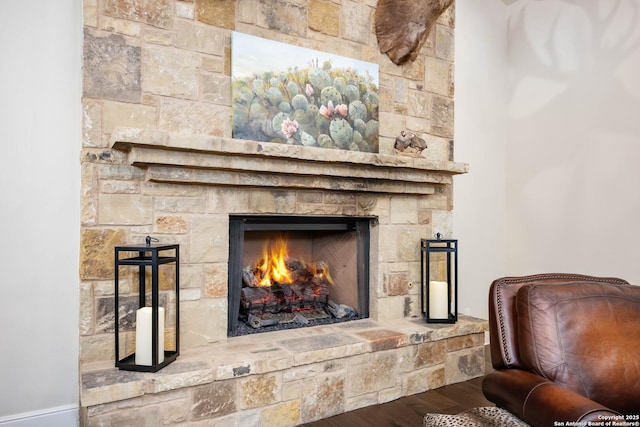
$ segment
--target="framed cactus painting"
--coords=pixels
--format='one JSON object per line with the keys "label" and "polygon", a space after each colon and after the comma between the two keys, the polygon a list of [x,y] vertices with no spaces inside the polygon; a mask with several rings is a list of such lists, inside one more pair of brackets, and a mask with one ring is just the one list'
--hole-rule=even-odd
{"label": "framed cactus painting", "polygon": [[232,35],[232,86],[233,137],[238,139],[377,153],[379,144],[378,100],[379,72],[376,64],[274,41],[241,33],[235,31]]}

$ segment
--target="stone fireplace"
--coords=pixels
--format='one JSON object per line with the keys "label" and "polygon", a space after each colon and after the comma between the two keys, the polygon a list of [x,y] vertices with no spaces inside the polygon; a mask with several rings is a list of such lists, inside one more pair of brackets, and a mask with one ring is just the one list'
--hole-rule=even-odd
{"label": "stone fireplace", "polygon": [[[276,15],[271,1],[210,2],[202,0],[188,1],[126,2],[85,0],[81,256],[80,356],[82,425],[167,425],[295,425],[482,375],[484,367],[483,345],[486,322],[464,316],[454,325],[427,325],[420,315],[420,238],[451,234],[453,175],[467,173],[467,165],[453,160],[453,9],[441,17],[415,63],[398,68],[378,52],[371,25],[375,2],[281,1]],[[378,63],[380,67],[380,153],[370,153],[231,139],[229,56],[231,29]],[[310,239],[300,247],[316,247],[330,239],[345,240],[347,245],[332,255],[306,248],[303,256],[355,263],[355,268],[335,272],[338,281],[348,281],[357,298],[334,296],[357,310],[360,320],[240,336],[229,336],[239,318],[238,276],[255,255],[266,223],[288,233],[294,242]],[[180,246],[180,355],[175,362],[155,374],[120,371],[114,368],[113,247],[143,242],[146,235]],[[394,139],[405,129],[421,134],[428,146],[421,156],[398,155],[393,150]],[[239,235],[251,234],[242,242],[249,252],[238,249]],[[328,222],[334,229],[310,230]],[[343,252],[356,257],[348,261]],[[281,224],[284,218],[295,226]]]}
{"label": "stone fireplace", "polygon": [[[251,425],[294,425],[482,375],[484,363],[483,347],[486,322],[462,316],[456,325],[427,325],[420,315],[420,238],[432,235],[436,230],[448,233],[452,176],[466,171],[466,164],[394,155],[356,153],[194,135],[190,136],[122,127],[113,131],[108,163],[90,163],[96,168],[102,226],[83,228],[83,272],[86,282],[83,302],[82,403],[84,424],[95,425],[118,416],[131,423],[138,416],[160,423],[177,415],[177,423],[209,419]],[[290,231],[293,241],[333,239],[338,231],[351,237],[366,230],[369,239],[355,239],[346,250],[351,253],[360,244],[369,250],[355,250],[362,257],[368,254],[367,269],[356,260],[356,289],[369,295],[362,320],[228,338],[236,317],[229,307],[237,307],[237,289],[232,286],[250,259],[256,258],[255,240],[263,240],[265,230]],[[154,375],[113,369],[112,246],[141,241],[149,234],[164,242],[181,244],[181,354],[176,361]],[[229,242],[249,232],[245,245],[254,247],[245,253]],[[137,189],[136,193],[110,193],[115,189]],[[243,253],[232,262],[234,250]]]}

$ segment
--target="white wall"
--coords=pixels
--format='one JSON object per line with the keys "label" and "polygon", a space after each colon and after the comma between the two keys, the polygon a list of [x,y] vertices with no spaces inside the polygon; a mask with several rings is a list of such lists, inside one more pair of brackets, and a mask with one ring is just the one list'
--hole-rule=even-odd
{"label": "white wall", "polygon": [[78,391],[79,221],[79,202],[81,127],[81,0],[38,0],[26,2],[0,2],[0,234],[0,370],[0,425],[75,425],[77,421]]}
{"label": "white wall", "polygon": [[505,4],[500,0],[460,0],[456,2],[455,113],[455,160],[468,163],[471,171],[467,174],[454,177],[454,234],[459,240],[459,311],[487,319],[488,304],[487,299],[489,285],[495,279],[504,275],[506,268],[505,208],[506,204],[506,150],[507,136],[505,124],[507,103],[506,42]]}
{"label": "white wall", "polygon": [[636,242],[640,234],[640,189],[640,114],[640,0],[603,0],[588,2],[569,0],[520,0],[508,6],[497,0],[458,0],[456,6],[456,77],[455,160],[470,163],[470,173],[454,177],[454,230],[460,245],[460,310],[486,319],[488,287],[492,280],[505,275],[520,275],[550,272],[570,272],[621,277],[640,285],[640,251]]}
{"label": "white wall", "polygon": [[521,0],[508,8],[509,82],[507,178],[507,265],[510,274],[526,274],[544,272],[574,272],[598,275],[614,275],[640,285],[640,221],[638,215],[640,209],[640,71],[640,0],[594,1],[549,0],[545,1]]}

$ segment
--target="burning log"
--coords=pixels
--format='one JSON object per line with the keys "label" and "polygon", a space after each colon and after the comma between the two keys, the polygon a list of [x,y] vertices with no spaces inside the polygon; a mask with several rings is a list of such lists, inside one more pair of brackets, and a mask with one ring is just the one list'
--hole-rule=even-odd
{"label": "burning log", "polygon": [[[322,280],[332,284],[332,280],[329,274],[327,262],[321,261],[308,264],[296,258],[288,258],[285,261],[288,273],[291,278],[291,283],[308,283],[316,280]],[[263,272],[256,266],[245,266],[242,271],[242,276],[243,286],[250,287],[266,287],[259,282],[263,279]]]}
{"label": "burning log", "polygon": [[273,307],[275,308],[278,304],[278,299],[275,294],[270,288],[262,287],[246,287],[241,289],[241,302],[244,308],[246,309],[252,306]]}
{"label": "burning log", "polygon": [[285,261],[285,264],[290,273],[291,278],[293,282],[308,282],[313,278],[314,274],[309,268],[306,263],[297,258],[288,257]]}
{"label": "burning log", "polygon": [[258,287],[259,285],[255,272],[255,268],[250,266],[246,266],[248,267],[243,268],[242,275],[243,284],[244,286],[253,287]]}
{"label": "burning log", "polygon": [[282,311],[289,312],[302,308],[308,308],[323,307],[327,304],[329,282],[315,278],[311,282],[303,283],[296,283],[289,285],[276,285],[268,287],[245,287],[241,289],[241,304],[245,312],[254,314],[268,312],[273,313],[277,313]]}

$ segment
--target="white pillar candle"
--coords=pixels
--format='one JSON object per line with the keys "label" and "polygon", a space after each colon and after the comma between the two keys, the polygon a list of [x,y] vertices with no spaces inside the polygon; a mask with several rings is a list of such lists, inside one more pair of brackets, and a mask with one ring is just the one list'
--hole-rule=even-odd
{"label": "white pillar candle", "polygon": [[[150,366],[152,365],[152,307],[144,307],[137,310],[136,315],[136,341],[135,364]],[[157,352],[157,362],[158,364],[164,361],[164,322],[165,324],[164,308],[158,307],[158,336],[157,341],[158,345]]]}
{"label": "white pillar candle", "polygon": [[429,281],[429,318],[436,319],[448,319],[449,315],[448,296],[448,286],[447,282],[437,281]]}

